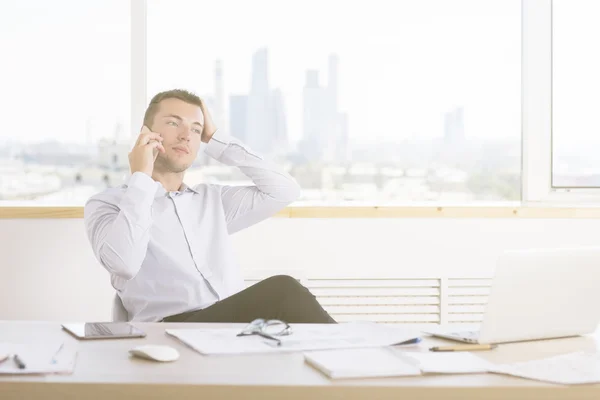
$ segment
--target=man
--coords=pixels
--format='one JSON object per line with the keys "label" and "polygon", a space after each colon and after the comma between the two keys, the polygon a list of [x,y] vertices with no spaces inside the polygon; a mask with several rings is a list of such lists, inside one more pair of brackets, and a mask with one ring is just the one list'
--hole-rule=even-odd
{"label": "man", "polygon": [[[249,322],[258,318],[283,320],[292,323],[331,323],[335,322],[322,308],[311,293],[288,275],[272,277],[243,290],[243,280],[234,258],[229,235],[269,217],[299,197],[300,189],[296,182],[276,165],[263,159],[238,141],[218,131],[204,103],[195,95],[182,89],[158,93],[150,103],[144,117],[144,126],[129,156],[131,175],[126,184],[119,188],[108,189],[90,199],[85,206],[84,216],[87,233],[97,259],[110,272],[112,285],[116,289],[131,320],[142,321],[195,322]],[[238,187],[207,184],[189,187],[183,183],[184,175],[201,149],[215,159],[227,165],[238,167],[255,185]]]}

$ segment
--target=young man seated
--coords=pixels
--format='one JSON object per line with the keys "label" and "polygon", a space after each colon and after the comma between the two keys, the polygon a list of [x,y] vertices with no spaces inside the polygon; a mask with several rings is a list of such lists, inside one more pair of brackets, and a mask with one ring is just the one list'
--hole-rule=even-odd
{"label": "young man seated", "polygon": [[[230,235],[267,218],[298,198],[300,189],[294,179],[273,163],[266,160],[238,141],[217,130],[205,104],[195,94],[182,90],[171,90],[155,95],[145,113],[142,130],[129,156],[131,176],[123,187],[108,189],[92,197],[85,205],[85,227],[95,255],[111,276],[111,281],[132,321],[197,322],[249,322],[258,318],[283,320],[289,323],[335,323],[309,291],[289,276],[274,276],[243,290],[243,279],[234,257]],[[203,184],[190,187],[183,183],[185,171],[191,166],[200,150],[226,165],[237,167],[255,183],[250,186],[234,186]]]}

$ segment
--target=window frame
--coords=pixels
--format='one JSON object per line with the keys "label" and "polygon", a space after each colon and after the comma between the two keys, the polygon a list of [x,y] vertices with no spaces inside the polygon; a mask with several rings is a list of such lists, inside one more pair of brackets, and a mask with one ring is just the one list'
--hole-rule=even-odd
{"label": "window frame", "polygon": [[548,206],[565,204],[589,206],[600,201],[600,188],[572,188],[552,186],[553,161],[552,146],[552,104],[553,54],[552,47],[553,19],[553,0],[522,0],[522,170],[522,205],[527,206]]}
{"label": "window frame", "polygon": [[[285,217],[357,217],[362,218],[419,216],[424,217],[454,216],[463,217],[524,217],[538,216],[599,217],[589,204],[600,200],[600,189],[556,188],[551,187],[552,169],[552,0],[521,0],[522,33],[521,50],[522,58],[521,91],[522,195],[520,206],[504,205],[460,206],[442,207],[438,204],[429,206],[413,205],[398,207],[356,207],[352,205],[304,207],[288,207],[277,215]],[[131,121],[142,121],[147,99],[147,0],[131,0]],[[0,206],[0,218],[82,218],[84,207],[62,207],[38,206],[33,205],[22,207]],[[539,211],[527,210],[538,207]],[[561,204],[560,210],[553,207]],[[577,205],[584,206],[577,211]]]}

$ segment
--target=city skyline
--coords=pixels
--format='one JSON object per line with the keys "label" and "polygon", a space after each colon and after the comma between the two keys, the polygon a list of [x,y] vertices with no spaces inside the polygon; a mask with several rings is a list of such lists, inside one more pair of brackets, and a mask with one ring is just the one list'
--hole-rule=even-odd
{"label": "city skyline", "polygon": [[[269,85],[279,89],[287,110],[287,136],[292,143],[302,139],[303,91],[306,69],[327,71],[328,54],[336,53],[344,67],[339,74],[338,107],[347,113],[349,142],[360,143],[443,136],[445,112],[462,104],[470,111],[465,123],[465,136],[494,139],[510,136],[517,140],[520,132],[520,1],[490,2],[466,0],[409,2],[377,2],[378,9],[366,9],[355,4],[332,1],[282,4],[261,0],[253,6],[237,1],[203,3],[174,1],[169,3],[149,0],[147,23],[147,85],[148,97],[159,91],[177,87],[190,89],[201,95],[213,91],[213,60],[222,60],[228,83],[220,90],[225,101],[233,94],[250,92],[251,65],[246,62],[257,49],[268,48],[270,53]],[[51,8],[45,2],[32,0],[25,3],[9,1],[0,17],[0,44],[11,61],[0,66],[0,86],[12,97],[0,99],[0,107],[12,116],[0,133],[2,139],[16,138],[23,142],[43,141],[52,138],[60,141],[84,143],[86,120],[92,120],[93,140],[112,135],[114,124],[120,120],[126,132],[135,133],[140,122],[130,120],[130,24],[128,2],[110,0],[100,3],[56,1]],[[35,111],[33,120],[44,125],[23,135],[16,135],[31,118],[29,93],[35,93],[39,106]],[[210,15],[199,23],[197,15]],[[70,114],[67,122],[63,115],[65,109]],[[344,17],[339,14],[343,5]]]}
{"label": "city skyline", "polygon": [[[163,54],[156,53],[170,43],[173,53],[182,53],[191,43],[178,37],[193,37],[189,28],[199,6],[193,2],[174,1],[167,5],[151,0],[148,5],[149,96],[153,93],[152,88],[163,81],[167,87],[192,87],[201,94],[211,91],[211,73],[203,73],[213,65],[207,59],[221,59],[229,66],[230,88],[221,88],[226,100],[233,93],[246,93],[242,86],[248,85],[249,69],[236,62],[262,46],[269,46],[275,56],[272,80],[286,102],[286,108],[299,111],[288,115],[288,138],[292,143],[302,139],[301,83],[306,69],[324,70],[327,53],[335,51],[349,68],[339,78],[346,83],[340,95],[340,103],[348,103],[357,89],[354,82],[381,80],[384,88],[389,69],[407,77],[416,85],[391,85],[390,91],[402,94],[397,102],[375,101],[376,97],[365,99],[369,116],[356,118],[357,107],[346,107],[351,122],[348,127],[349,141],[383,142],[444,136],[445,113],[461,104],[468,110],[464,123],[465,138],[481,140],[520,139],[519,88],[515,87],[512,104],[505,108],[507,97],[495,88],[519,84],[519,1],[493,2],[461,0],[451,1],[395,2],[394,13],[385,13],[385,2],[379,4],[380,18],[376,26],[365,26],[367,33],[353,32],[352,15],[369,16],[371,11],[343,3],[346,17],[337,19],[338,28],[334,33],[328,28],[341,3],[334,1],[323,2],[319,12],[311,14],[310,29],[303,29],[302,42],[288,40],[311,8],[311,2],[289,5],[290,9],[272,21],[248,5],[234,1],[203,5],[201,12],[212,16],[202,23],[207,32],[219,33],[200,40],[201,52],[195,51],[186,65],[167,63]],[[0,85],[8,95],[0,100],[0,108],[10,117],[0,134],[4,143],[25,143],[56,141],[74,144],[94,143],[103,138],[111,138],[116,123],[121,123],[125,135],[135,134],[137,121],[129,121],[129,10],[127,2],[111,0],[99,3],[57,1],[53,3],[32,0],[27,2],[3,1],[3,12],[0,16],[0,44],[11,61],[0,66]],[[574,111],[563,89],[567,81],[581,79],[559,64],[557,90],[556,141],[562,154],[586,150],[600,138],[587,128],[594,119],[573,119]],[[556,35],[558,61],[575,59],[564,51],[579,51],[569,44],[586,29],[593,29],[592,19],[576,26],[572,10],[561,3]],[[484,89],[474,106],[458,100],[439,109],[437,94],[452,93],[465,97],[475,85]],[[468,85],[436,89],[422,77],[436,75],[446,80]],[[41,106],[29,113],[29,93],[34,93]],[[293,73],[298,84],[292,93],[285,87]],[[431,103],[415,97],[413,104],[406,101],[418,93],[430,95]],[[23,125],[30,122],[39,126],[22,135]],[[279,10],[280,4],[262,0],[257,3]],[[476,73],[471,81],[463,78],[478,71],[488,77],[483,82]],[[479,30],[478,38],[463,40],[474,28]],[[170,19],[179,21],[182,29],[169,29]],[[233,35],[228,26],[237,26],[245,35]],[[179,85],[169,85],[169,74],[178,76]],[[69,110],[69,121],[64,120],[60,109]],[[591,107],[597,100],[589,98],[581,101]],[[487,102],[490,97],[498,99],[496,108]],[[367,69],[359,62],[361,58],[370,60]],[[412,129],[416,121],[422,121],[422,128]],[[404,43],[404,37],[420,39]],[[582,147],[575,138],[581,138],[586,145]],[[598,4],[586,3],[587,7],[598,8]],[[241,16],[252,16],[250,21],[243,21]],[[240,12],[227,15],[233,7]],[[435,43],[441,31],[445,36]],[[494,63],[501,57],[506,63]],[[458,65],[464,73],[456,74]],[[160,22],[165,29],[156,30]],[[594,55],[590,65],[598,62]],[[583,87],[579,84],[569,85],[573,88]],[[579,90],[577,97],[586,95]]]}
{"label": "city skyline", "polygon": [[[521,0],[492,1],[474,0],[371,1],[370,6],[338,0],[307,0],[300,2],[222,0],[213,2],[147,0],[144,71],[147,101],[157,92],[175,88],[189,89],[207,100],[218,127],[227,130],[261,153],[285,165],[314,196],[361,197],[361,190],[374,190],[382,198],[436,198],[446,191],[462,198],[514,198],[518,182],[521,148]],[[131,14],[128,1],[79,2],[69,1],[4,1],[0,18],[0,46],[9,62],[0,65],[0,86],[5,94],[0,100],[4,118],[0,138],[0,167],[17,177],[7,183],[23,186],[28,173],[60,177],[65,190],[75,185],[115,183],[128,171],[127,154],[142,122],[131,120],[131,48]],[[582,44],[599,29],[590,13],[580,20],[577,7],[561,9],[566,3],[557,1],[554,51],[553,164],[555,176],[586,175],[585,179],[596,179],[597,161],[593,143],[600,142],[594,111],[598,103],[594,70],[600,58]],[[245,177],[210,160],[206,168],[190,171],[190,179],[240,183]],[[581,107],[586,118],[577,117]]]}
{"label": "city skyline", "polygon": [[[318,70],[323,76],[327,74],[329,53],[337,54],[343,67],[338,75],[339,91],[338,107],[348,113],[349,142],[360,143],[423,137],[444,137],[444,113],[460,105],[470,110],[465,125],[465,136],[495,139],[511,136],[518,140],[520,129],[520,1],[493,2],[475,1],[454,1],[394,2],[393,7],[389,3],[378,1],[378,11],[336,1],[291,3],[283,7],[275,2],[262,0],[251,6],[232,0],[198,6],[190,2],[176,2],[170,6],[153,0],[148,5],[148,83],[149,93],[192,84],[194,89],[203,93],[212,86],[212,60],[219,59],[223,61],[227,78],[226,95],[250,92],[252,67],[247,61],[260,48],[269,48],[270,66],[268,73],[269,84],[280,89],[285,99],[290,141],[297,142],[303,138],[303,93],[307,70]],[[183,36],[195,37],[194,15],[212,15],[201,26],[213,34],[202,38],[198,44],[202,49],[202,57],[191,51],[190,42],[178,40]],[[166,51],[189,56],[188,62],[176,65],[177,74],[163,59]],[[175,19],[179,22],[177,29],[167,29]],[[343,6],[344,16],[339,15]]]}

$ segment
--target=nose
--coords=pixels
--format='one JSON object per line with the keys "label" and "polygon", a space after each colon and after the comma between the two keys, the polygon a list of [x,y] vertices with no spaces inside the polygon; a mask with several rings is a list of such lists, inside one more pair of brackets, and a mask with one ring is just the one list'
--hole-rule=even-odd
{"label": "nose", "polygon": [[191,131],[191,127],[186,124],[187,123],[182,123],[180,127],[180,130],[178,136],[179,140],[182,140],[189,141],[192,133]]}

